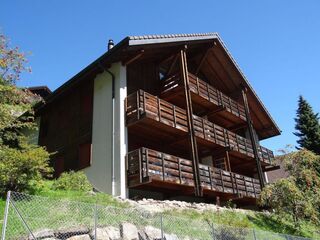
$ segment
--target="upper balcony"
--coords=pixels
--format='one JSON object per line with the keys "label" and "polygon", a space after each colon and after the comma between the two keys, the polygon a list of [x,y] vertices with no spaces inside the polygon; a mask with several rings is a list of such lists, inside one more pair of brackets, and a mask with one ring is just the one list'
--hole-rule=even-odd
{"label": "upper balcony", "polygon": [[[130,152],[129,152],[126,158],[127,170],[128,187],[135,188],[147,188],[154,189],[154,187],[166,189],[175,189],[175,192],[186,195],[193,193],[194,187],[194,178],[192,164],[190,160],[185,159],[150,149],[146,148],[140,148]],[[202,186],[204,195],[222,196],[222,197],[227,195],[229,199],[233,194],[235,198],[241,197],[254,199],[260,194],[261,190],[259,180],[205,165],[199,163],[201,186]]]}
{"label": "upper balcony", "polygon": [[[147,138],[152,139],[156,138],[164,140],[168,143],[175,142],[178,147],[180,143],[182,151],[185,147],[185,143],[183,140],[188,133],[188,124],[186,111],[153,95],[152,95],[141,90],[129,95],[126,99],[126,122],[130,132],[136,134],[141,138]],[[221,147],[230,149],[230,153],[237,157],[252,160],[254,157],[252,145],[251,141],[203,118],[193,115],[195,134],[200,147],[204,147],[212,149],[222,148]],[[262,166],[273,165],[274,156],[272,151],[260,146],[258,150],[259,152],[259,156]]]}
{"label": "upper balcony", "polygon": [[[243,105],[237,102],[228,96],[194,75],[189,72],[189,85],[191,93],[192,100],[195,105],[195,109],[199,112],[203,112],[203,108],[209,112],[208,119],[213,118],[221,125],[227,127],[232,127],[236,125],[242,125],[246,122],[246,118],[245,109]],[[179,104],[184,95],[183,84],[180,74],[176,74],[164,80],[161,94],[161,98],[162,98],[175,104]]]}

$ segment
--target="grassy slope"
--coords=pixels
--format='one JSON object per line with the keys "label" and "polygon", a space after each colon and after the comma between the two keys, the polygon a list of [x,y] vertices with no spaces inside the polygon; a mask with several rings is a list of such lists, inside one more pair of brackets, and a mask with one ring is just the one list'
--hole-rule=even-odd
{"label": "grassy slope", "polygon": [[[310,223],[304,222],[300,230],[295,230],[290,220],[282,220],[276,219],[273,215],[268,216],[262,213],[251,211],[240,212],[238,211],[229,211],[209,212],[201,213],[191,210],[185,210],[183,211],[171,211],[165,214],[192,219],[206,219],[218,224],[222,224],[237,227],[246,227],[253,228],[260,230],[283,233],[312,237],[313,234],[318,228]],[[106,205],[118,207],[126,207],[127,205],[120,203],[109,195],[100,193],[95,195],[95,197],[88,193],[68,191],[56,191],[50,190],[51,183],[45,183],[41,189],[36,191],[34,194],[54,198],[73,200],[91,203],[97,202],[101,205]],[[0,226],[1,228],[5,204],[5,200],[0,199]]]}

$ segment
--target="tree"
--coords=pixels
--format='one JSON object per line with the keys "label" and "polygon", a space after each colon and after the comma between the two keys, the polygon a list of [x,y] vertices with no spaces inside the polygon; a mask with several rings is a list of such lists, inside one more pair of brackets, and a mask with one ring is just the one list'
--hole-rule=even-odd
{"label": "tree", "polygon": [[20,74],[25,71],[30,71],[26,65],[27,61],[24,53],[19,52],[19,48],[10,48],[8,40],[4,35],[0,34],[0,195],[4,194],[7,190],[22,191],[29,190],[34,182],[40,179],[44,176],[50,174],[51,170],[48,165],[49,153],[43,148],[29,143],[28,139],[24,134],[25,131],[35,129],[36,126],[32,109],[33,102],[35,98],[32,98],[31,93],[19,88],[14,84],[20,79]]}
{"label": "tree", "polygon": [[260,205],[271,207],[280,217],[291,216],[296,227],[298,227],[301,220],[310,220],[318,224],[320,223],[320,156],[315,154],[312,152],[302,148],[301,150],[283,155],[278,159],[284,163],[285,170],[289,173],[289,177],[285,179],[281,179],[272,184],[266,186],[261,193],[260,200]]}
{"label": "tree", "polygon": [[301,96],[299,96],[297,113],[297,117],[295,119],[296,124],[295,129],[298,131],[294,133],[299,138],[297,142],[299,144],[299,148],[305,148],[317,154],[320,154],[320,131],[319,116],[313,112],[312,108],[308,102]]}

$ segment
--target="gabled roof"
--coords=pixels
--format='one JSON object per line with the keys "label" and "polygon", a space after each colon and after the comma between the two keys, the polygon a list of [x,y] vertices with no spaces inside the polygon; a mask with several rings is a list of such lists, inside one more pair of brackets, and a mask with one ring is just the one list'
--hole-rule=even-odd
{"label": "gabled roof", "polygon": [[[168,47],[180,46],[184,44],[192,45],[205,44],[215,41],[218,46],[219,50],[212,50],[212,54],[220,54],[220,60],[230,65],[228,68],[229,76],[232,76],[232,87],[224,90],[231,92],[240,86],[245,86],[248,90],[248,95],[249,101],[254,102],[253,107],[255,115],[253,121],[260,123],[261,127],[260,135],[261,139],[275,136],[280,134],[280,130],[260,99],[241,70],[237,63],[218,34],[218,33],[212,33],[190,34],[149,35],[139,36],[129,36],[125,38],[104,54],[48,96],[46,100],[47,104],[53,101],[74,85],[84,80],[89,76],[93,76],[99,72],[103,71],[104,67],[118,61],[122,61],[130,55],[134,55],[143,48],[150,48],[154,49],[159,48],[163,49]],[[38,106],[38,108],[42,108],[43,106]]]}
{"label": "gabled roof", "polygon": [[219,36],[218,35],[217,33],[202,33],[198,34],[179,34],[159,35],[154,35],[134,36],[129,36],[129,45],[137,45],[154,44],[160,43],[181,42],[185,42],[194,41],[215,39]]}

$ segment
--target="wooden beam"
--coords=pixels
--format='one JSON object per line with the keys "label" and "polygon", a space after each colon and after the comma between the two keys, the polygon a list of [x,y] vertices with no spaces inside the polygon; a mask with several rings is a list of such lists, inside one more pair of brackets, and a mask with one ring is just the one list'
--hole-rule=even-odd
{"label": "wooden beam", "polygon": [[173,62],[172,62],[168,71],[166,74],[166,77],[170,76],[179,57],[179,54],[176,54],[175,58],[173,60]]}
{"label": "wooden beam", "polygon": [[207,56],[211,48],[209,48],[209,50],[208,48],[202,57],[198,66],[197,67],[196,72],[195,70],[195,74],[196,76],[199,72],[203,64],[204,63]]}
{"label": "wooden beam", "polygon": [[226,151],[226,157],[227,167],[227,171],[232,172],[231,168],[229,155],[229,151]]}
{"label": "wooden beam", "polygon": [[132,63],[139,58],[144,54],[144,50],[142,48],[138,54],[131,58],[123,62],[122,65],[126,66]]}
{"label": "wooden beam", "polygon": [[256,139],[256,135],[255,135],[252,121],[250,113],[249,104],[248,102],[246,93],[247,89],[243,88],[245,89],[242,89],[242,96],[244,104],[247,121],[248,127],[249,132],[252,144],[253,150],[257,168],[258,175],[260,183],[261,189],[263,189],[265,185],[265,181],[264,176],[261,165],[259,157],[258,146],[258,139]]}
{"label": "wooden beam", "polygon": [[164,147],[169,147],[173,145],[181,142],[186,139],[186,136],[182,136],[182,137],[177,138],[172,141],[170,141],[164,144]]}
{"label": "wooden beam", "polygon": [[247,123],[243,123],[236,125],[230,128],[227,129],[233,132],[247,127],[248,126]]}
{"label": "wooden beam", "polygon": [[226,111],[226,107],[225,106],[221,106],[219,107],[215,110],[210,112],[207,116],[209,118],[216,114],[220,112]]}
{"label": "wooden beam", "polygon": [[184,86],[185,97],[186,105],[187,116],[189,132],[189,139],[191,147],[191,154],[193,166],[193,171],[195,187],[195,195],[198,196],[202,196],[203,194],[201,186],[200,176],[199,165],[199,159],[197,145],[194,128],[193,119],[192,101],[191,97],[188,73],[188,71],[186,53],[186,45],[185,48],[181,50],[180,51],[180,64],[181,76],[183,80]]}
{"label": "wooden beam", "polygon": [[267,167],[262,168],[266,171],[264,172],[272,171],[280,169],[280,166],[278,165],[275,166]]}

